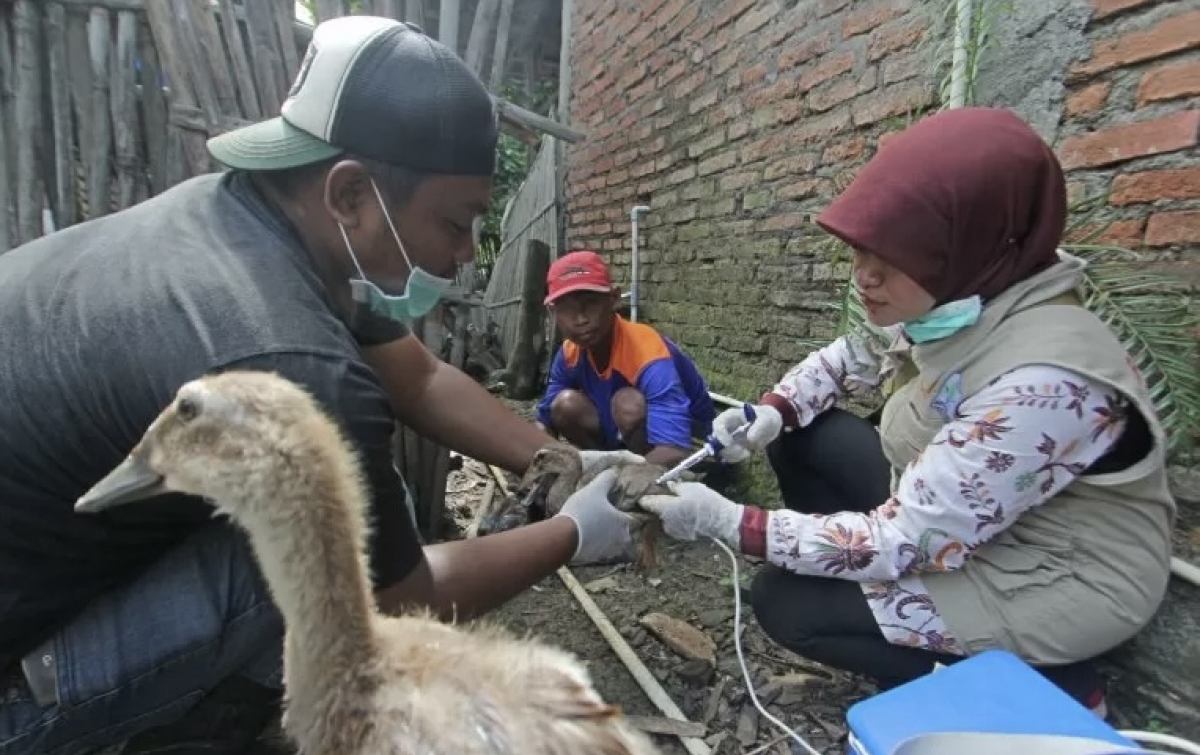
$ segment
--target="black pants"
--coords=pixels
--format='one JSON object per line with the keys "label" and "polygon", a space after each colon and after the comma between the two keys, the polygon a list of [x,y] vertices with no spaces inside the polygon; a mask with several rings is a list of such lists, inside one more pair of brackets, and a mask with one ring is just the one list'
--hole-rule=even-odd
{"label": "black pants", "polygon": [[[858,583],[840,579],[792,574],[767,563],[755,577],[752,589],[752,606],[759,624],[774,641],[800,655],[827,665],[872,677],[885,690],[929,673],[936,662],[950,665],[962,657],[890,644],[881,632]],[[829,514],[844,511],[868,512],[889,498],[889,464],[884,457],[878,432],[871,423],[844,410],[832,408],[803,430],[785,433],[768,448],[768,457],[779,483],[785,507],[799,512]],[[1101,685],[1101,679],[1088,662],[1038,670],[1077,700],[1084,701]]]}

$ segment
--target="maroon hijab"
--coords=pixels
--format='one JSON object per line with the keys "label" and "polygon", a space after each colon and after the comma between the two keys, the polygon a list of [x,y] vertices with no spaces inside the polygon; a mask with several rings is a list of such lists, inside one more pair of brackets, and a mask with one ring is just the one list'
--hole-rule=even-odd
{"label": "maroon hijab", "polygon": [[979,294],[985,301],[1057,262],[1056,250],[1066,225],[1066,190],[1062,169],[1054,154],[1033,129],[1008,110],[985,108],[961,108],[943,111],[918,122],[886,143],[846,189],[815,221],[823,228],[856,248],[878,256],[913,279],[940,304]]}

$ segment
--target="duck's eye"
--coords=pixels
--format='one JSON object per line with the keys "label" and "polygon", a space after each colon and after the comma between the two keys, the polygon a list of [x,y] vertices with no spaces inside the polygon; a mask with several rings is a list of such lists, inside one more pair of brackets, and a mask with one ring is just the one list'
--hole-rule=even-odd
{"label": "duck's eye", "polygon": [[199,412],[199,407],[197,403],[193,398],[187,397],[182,397],[178,400],[176,409],[178,417],[185,422],[194,419]]}

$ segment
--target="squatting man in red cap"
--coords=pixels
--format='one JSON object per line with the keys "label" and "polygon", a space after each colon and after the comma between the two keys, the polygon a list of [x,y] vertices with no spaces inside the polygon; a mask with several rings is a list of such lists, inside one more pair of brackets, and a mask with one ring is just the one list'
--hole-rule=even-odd
{"label": "squatting man in red cap", "polygon": [[606,263],[596,252],[577,249],[553,262],[547,276],[548,291],[545,301],[565,339],[552,363],[547,390],[538,407],[539,423],[579,448],[613,450],[624,448],[644,456],[647,461],[671,467],[691,453],[692,439],[709,433],[716,412],[705,382],[693,361],[676,344],[648,325],[630,322],[619,315],[620,289],[614,286]]}
{"label": "squatting man in red cap", "polygon": [[[549,520],[485,538],[421,547],[391,454],[396,419],[455,450],[520,474],[551,436],[517,416],[468,377],[432,356],[404,325],[435,306],[458,265],[473,259],[476,223],[489,208],[498,124],[489,93],[459,57],[409,24],[354,15],[320,23],[280,116],[212,139],[208,150],[229,171],[192,178],[130,209],[59,231],[0,256],[0,343],[9,357],[0,374],[0,646],[0,754],[85,753],[128,739],[122,753],[227,754],[248,752],[279,700],[283,627],[244,538],[200,499],[89,516],[73,513],[73,502],[121,461],[185,381],[229,369],[273,371],[306,387],[337,421],[359,453],[372,497],[370,562],[380,609],[392,613],[417,604],[463,619],[493,608],[565,564],[627,558],[632,551],[628,519],[605,500],[614,473],[603,473]],[[586,468],[634,455],[584,452]]]}

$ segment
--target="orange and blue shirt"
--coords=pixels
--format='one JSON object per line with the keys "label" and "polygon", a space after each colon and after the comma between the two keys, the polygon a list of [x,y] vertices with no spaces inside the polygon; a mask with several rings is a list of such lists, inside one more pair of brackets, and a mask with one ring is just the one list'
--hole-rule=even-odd
{"label": "orange and blue shirt", "polygon": [[621,441],[611,410],[612,397],[621,389],[631,387],[642,393],[647,405],[646,431],[648,444],[692,448],[692,437],[708,435],[715,415],[715,410],[705,382],[693,361],[670,340],[647,325],[629,322],[618,316],[614,326],[611,355],[607,368],[599,372],[589,354],[576,343],[566,340],[553,359],[547,391],[538,407],[538,418],[545,426],[550,426],[550,407],[555,397],[564,389],[579,390],[589,397],[597,410],[607,450],[620,447]]}

